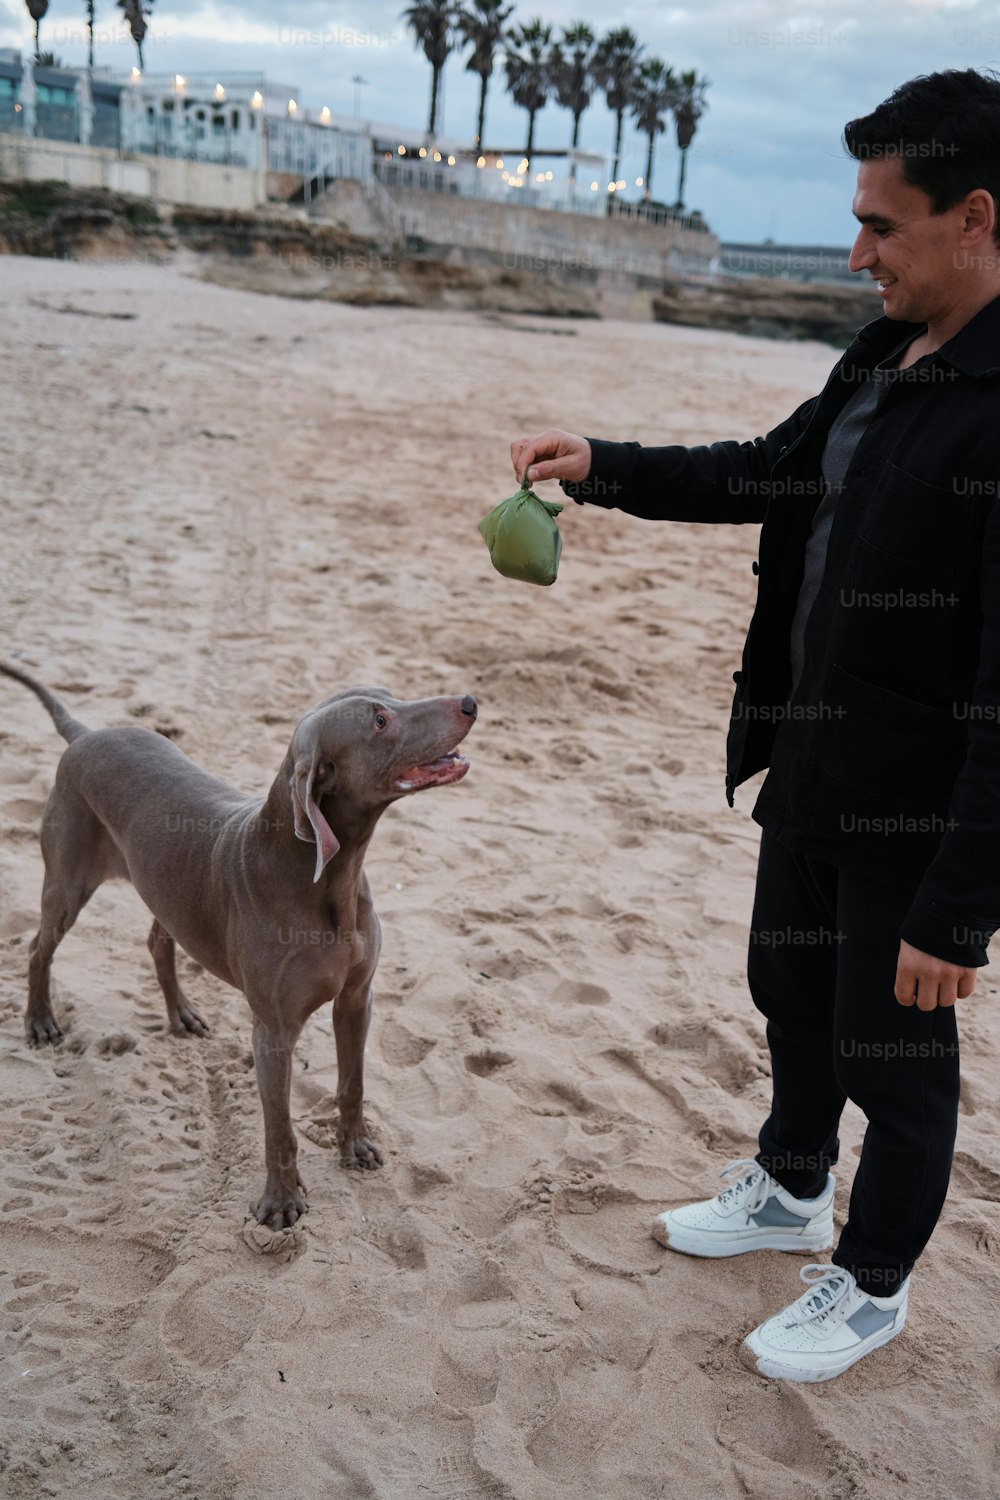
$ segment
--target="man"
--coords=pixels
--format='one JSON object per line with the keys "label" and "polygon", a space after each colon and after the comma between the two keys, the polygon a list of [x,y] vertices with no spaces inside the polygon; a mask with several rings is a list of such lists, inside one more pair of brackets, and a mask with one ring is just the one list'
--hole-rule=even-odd
{"label": "man", "polygon": [[759,1248],[814,1252],[831,1246],[839,1118],[850,1097],[869,1119],[843,1233],[829,1264],[802,1268],[808,1291],[748,1335],[744,1355],[765,1375],[799,1381],[829,1380],[902,1331],[912,1269],[933,1231],[947,1192],[957,1120],[959,1081],[955,1001],[970,996],[1000,914],[1000,155],[1000,78],[969,69],[916,78],[843,132],[848,151],[859,163],[853,208],[860,227],[848,264],[877,280],[885,314],[861,330],[822,390],[764,438],[689,448],[605,442],[554,430],[512,444],[514,469],[532,482],[556,477],[568,496],[650,519],[761,523],[758,598],[736,685],[728,742],[727,796],[755,771],[770,767],[752,813],[762,830],[747,975],[754,1003],[767,1019],[774,1099],[754,1158],[726,1168],[740,1174],[714,1199],[661,1213],[652,1230],[663,1245],[698,1256],[728,1256]]}

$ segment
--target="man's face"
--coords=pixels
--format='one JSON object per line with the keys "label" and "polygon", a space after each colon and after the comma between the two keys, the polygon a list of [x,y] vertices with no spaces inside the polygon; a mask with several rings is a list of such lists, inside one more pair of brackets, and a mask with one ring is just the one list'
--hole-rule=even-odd
{"label": "man's face", "polygon": [[880,283],[884,314],[893,319],[918,323],[931,320],[954,302],[968,274],[962,252],[966,213],[962,202],[938,216],[932,213],[929,195],[904,180],[902,160],[898,156],[864,161],[859,166],[853,210],[861,225],[849,259],[849,269],[867,274]]}

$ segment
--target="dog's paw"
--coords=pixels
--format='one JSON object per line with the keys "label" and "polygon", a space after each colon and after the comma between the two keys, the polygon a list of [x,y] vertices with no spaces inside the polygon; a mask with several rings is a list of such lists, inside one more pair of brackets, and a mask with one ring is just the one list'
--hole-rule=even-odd
{"label": "dog's paw", "polygon": [[346,1169],[373,1170],[383,1165],[384,1159],[381,1150],[369,1139],[365,1135],[350,1136],[341,1143],[340,1165]]}
{"label": "dog's paw", "polygon": [[297,1188],[290,1192],[279,1187],[274,1189],[269,1186],[265,1188],[265,1193],[255,1206],[251,1205],[251,1211],[257,1223],[275,1231],[294,1226],[302,1215],[308,1212],[308,1205],[305,1199],[305,1187],[299,1178]]}
{"label": "dog's paw", "polygon": [[25,1021],[26,1034],[29,1045],[35,1046],[49,1044],[55,1045],[64,1041],[64,1035],[53,1014],[50,1010],[36,1015],[27,1015]]}
{"label": "dog's paw", "polygon": [[194,1007],[182,994],[174,1011],[169,1015],[168,1020],[171,1032],[175,1035],[182,1036],[194,1035],[206,1038],[210,1033],[210,1028]]}

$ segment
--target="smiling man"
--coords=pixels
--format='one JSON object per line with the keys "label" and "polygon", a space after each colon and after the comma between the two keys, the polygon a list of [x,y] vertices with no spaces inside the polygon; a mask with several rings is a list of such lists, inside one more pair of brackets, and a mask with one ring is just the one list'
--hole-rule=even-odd
{"label": "smiling man", "polygon": [[553,430],[512,443],[514,470],[534,481],[557,477],[570,497],[655,520],[761,523],[758,599],[738,672],[728,740],[727,797],[754,772],[769,768],[752,813],[762,830],[748,963],[752,1000],[765,1017],[774,1095],[755,1157],[725,1168],[732,1181],[714,1198],[663,1212],[652,1227],[660,1243],[691,1255],[717,1258],[759,1249],[818,1252],[831,1247],[839,1120],[849,1097],[869,1122],[844,1227],[830,1263],[801,1268],[807,1291],[747,1337],[744,1356],[764,1375],[800,1381],[829,1380],[901,1332],[906,1318],[911,1271],[937,1223],[949,1182],[960,1095],[956,1001],[969,998],[1000,916],[1000,127],[1000,78],[969,69],[916,78],[844,131],[845,146],[858,163],[852,270],[877,280],[885,314],[859,331],[820,392],[764,437],[691,448],[602,441]]}

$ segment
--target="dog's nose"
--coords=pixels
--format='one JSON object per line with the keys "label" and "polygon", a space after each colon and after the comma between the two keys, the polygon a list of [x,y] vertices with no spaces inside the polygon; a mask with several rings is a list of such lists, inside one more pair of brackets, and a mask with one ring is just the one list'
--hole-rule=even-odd
{"label": "dog's nose", "polygon": [[470,695],[465,695],[462,700],[461,705],[461,712],[472,719],[476,718],[478,710],[476,701],[474,697]]}

